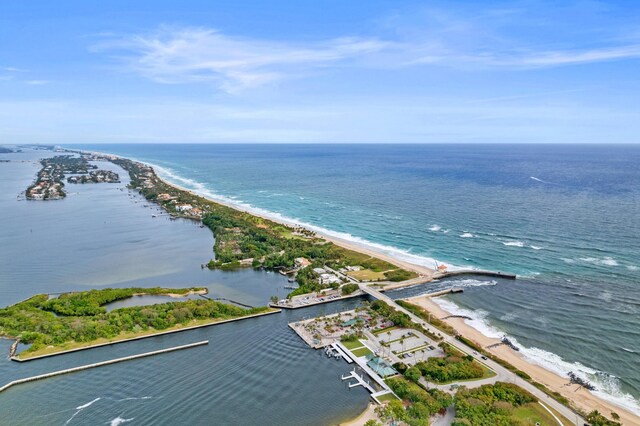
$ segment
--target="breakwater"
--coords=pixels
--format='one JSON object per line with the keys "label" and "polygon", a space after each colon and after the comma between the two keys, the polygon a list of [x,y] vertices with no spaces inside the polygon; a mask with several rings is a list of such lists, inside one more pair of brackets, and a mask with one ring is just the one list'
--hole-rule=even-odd
{"label": "breakwater", "polygon": [[463,270],[449,271],[441,273],[434,274],[433,278],[436,279],[447,278],[457,276],[468,275],[487,276],[497,278],[510,279],[514,280],[518,277],[516,274],[486,270],[464,269]]}
{"label": "breakwater", "polygon": [[210,342],[207,340],[189,344],[177,346],[159,350],[109,360],[105,361],[57,371],[52,372],[26,378],[15,380],[6,384],[0,388],[0,393],[11,387],[16,385],[48,378],[71,373],[90,369],[112,364],[151,356],[201,346],[206,345]]}

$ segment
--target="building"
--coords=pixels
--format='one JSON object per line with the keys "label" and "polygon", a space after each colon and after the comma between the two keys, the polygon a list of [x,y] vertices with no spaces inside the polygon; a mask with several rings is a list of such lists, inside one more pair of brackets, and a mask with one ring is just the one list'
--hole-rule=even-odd
{"label": "building", "polygon": [[178,212],[184,212],[189,211],[193,209],[192,205],[188,204],[180,204],[175,207]]}

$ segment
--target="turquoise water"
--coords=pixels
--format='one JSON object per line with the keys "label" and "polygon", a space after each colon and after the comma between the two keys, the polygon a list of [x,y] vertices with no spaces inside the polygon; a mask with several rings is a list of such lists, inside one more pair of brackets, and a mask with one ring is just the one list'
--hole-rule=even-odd
{"label": "turquoise water", "polygon": [[475,318],[474,325],[489,335],[507,333],[518,342],[529,358],[556,372],[578,371],[596,384],[600,395],[639,413],[640,383],[640,258],[640,146],[604,145],[175,145],[98,145],[81,147],[122,155],[155,164],[164,178],[211,196],[278,217],[284,217],[418,263],[433,267],[435,259],[455,265],[507,271],[521,275],[516,282],[469,279],[456,283],[467,287],[466,293],[443,300],[449,309],[466,311]]}

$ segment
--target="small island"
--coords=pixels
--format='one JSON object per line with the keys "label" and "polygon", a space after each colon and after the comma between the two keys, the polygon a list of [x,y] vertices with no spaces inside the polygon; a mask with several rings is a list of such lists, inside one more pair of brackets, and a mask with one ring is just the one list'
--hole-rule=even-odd
{"label": "small island", "polygon": [[38,173],[36,180],[26,191],[26,198],[32,200],[57,200],[66,197],[66,193],[64,190],[64,180],[66,174],[74,174],[67,179],[67,183],[116,183],[120,182],[118,174],[107,170],[96,170],[97,166],[89,163],[89,157],[82,155],[78,157],[70,155],[59,155],[51,158],[45,158],[40,161],[42,168]]}
{"label": "small island", "polygon": [[[278,310],[265,307],[247,309],[202,297],[192,300],[184,300],[150,305],[126,307],[109,311],[104,307],[109,303],[141,295],[162,295],[172,297],[184,297],[195,294],[203,295],[207,293],[206,288],[179,288],[175,289],[154,287],[156,288],[111,288],[62,294],[54,299],[46,294],[41,294],[0,310],[0,337],[16,339],[10,355],[12,359],[21,360],[66,352],[197,327],[215,324],[221,322],[275,312]],[[27,349],[16,355],[17,342],[30,345]]]}

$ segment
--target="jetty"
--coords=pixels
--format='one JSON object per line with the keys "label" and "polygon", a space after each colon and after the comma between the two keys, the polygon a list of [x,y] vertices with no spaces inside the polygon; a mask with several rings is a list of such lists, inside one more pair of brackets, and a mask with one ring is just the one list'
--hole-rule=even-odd
{"label": "jetty", "polygon": [[487,270],[465,269],[451,271],[439,272],[433,275],[434,279],[448,278],[449,277],[467,275],[475,275],[484,276],[514,280],[517,279],[517,275],[511,273],[491,271]]}
{"label": "jetty", "polygon": [[70,373],[81,371],[131,360],[133,360],[160,354],[197,347],[199,346],[208,345],[209,341],[207,340],[189,344],[172,347],[144,353],[118,358],[96,363],[89,364],[81,366],[52,372],[16,380],[10,382],[1,387],[0,388],[0,393],[11,387],[21,384],[44,379]]}

